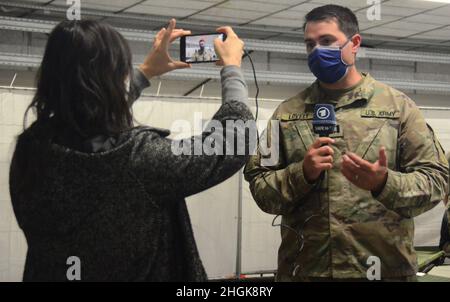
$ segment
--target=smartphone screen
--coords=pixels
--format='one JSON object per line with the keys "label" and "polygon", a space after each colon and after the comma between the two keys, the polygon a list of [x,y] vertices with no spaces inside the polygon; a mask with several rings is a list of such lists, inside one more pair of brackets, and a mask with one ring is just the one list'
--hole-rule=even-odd
{"label": "smartphone screen", "polygon": [[216,33],[212,34],[203,34],[184,36],[181,38],[180,45],[180,60],[187,63],[200,63],[215,62],[219,60],[219,58],[215,51],[214,46],[214,41],[217,37],[225,41],[225,35],[221,33]]}

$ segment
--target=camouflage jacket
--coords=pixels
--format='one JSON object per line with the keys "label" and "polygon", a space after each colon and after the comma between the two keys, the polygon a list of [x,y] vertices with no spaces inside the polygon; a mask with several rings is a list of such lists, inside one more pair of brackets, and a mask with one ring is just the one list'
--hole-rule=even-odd
{"label": "camouflage jacket", "polygon": [[[449,178],[449,183],[447,191],[447,196],[445,200],[446,204],[446,211],[448,226],[448,231],[450,235],[450,180]],[[446,156],[448,162],[450,163],[450,153],[449,151]],[[450,164],[449,165],[449,175],[450,173]]]}
{"label": "camouflage jacket", "polygon": [[[280,104],[271,118],[279,122],[279,161],[271,166],[261,164],[261,153],[251,157],[244,171],[246,180],[250,183],[250,190],[259,207],[265,212],[282,216],[281,236],[282,240],[278,255],[278,281],[291,281],[309,277],[346,278],[366,278],[369,256],[380,258],[381,278],[394,278],[414,275],[417,270],[417,260],[413,245],[414,228],[413,217],[430,209],[444,199],[448,177],[448,164],[443,151],[432,130],[427,124],[415,103],[404,94],[374,79],[364,73],[361,82],[353,88],[337,93],[327,92],[316,82],[304,91]],[[335,151],[333,168],[326,173],[324,180],[316,184],[309,184],[303,176],[303,158],[308,148],[316,138],[312,131],[313,108],[315,103],[330,103],[335,104],[339,132],[332,135],[336,142],[332,147]],[[346,151],[351,151],[371,162],[377,161],[380,146],[385,146],[388,159],[388,176],[386,185],[378,197],[374,197],[371,192],[360,189],[348,181],[340,172],[341,158]],[[269,138],[268,144],[277,144]],[[269,122],[267,134],[271,131]]]}
{"label": "camouflage jacket", "polygon": [[216,59],[216,58],[213,51],[211,49],[205,48],[202,53],[200,50],[196,50],[194,54],[193,59],[195,62],[208,61],[210,61]]}
{"label": "camouflage jacket", "polygon": [[[449,201],[450,197],[449,199],[450,191],[450,177],[449,180],[447,192],[447,196],[445,200],[446,205],[448,206],[450,205]],[[450,152],[448,152],[446,156],[446,158],[449,163],[449,175],[450,173]],[[449,209],[449,216],[450,214],[450,207],[448,207]]]}

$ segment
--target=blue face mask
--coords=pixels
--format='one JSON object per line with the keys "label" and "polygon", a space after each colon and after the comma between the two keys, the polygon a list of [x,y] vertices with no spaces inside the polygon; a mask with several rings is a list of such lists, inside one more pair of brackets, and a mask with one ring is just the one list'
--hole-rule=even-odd
{"label": "blue face mask", "polygon": [[308,64],[311,71],[320,81],[329,84],[335,83],[344,78],[347,73],[349,67],[354,65],[345,63],[342,59],[342,49],[350,42],[350,38],[344,45],[340,47],[324,46],[317,46],[312,53],[309,54],[308,59]]}

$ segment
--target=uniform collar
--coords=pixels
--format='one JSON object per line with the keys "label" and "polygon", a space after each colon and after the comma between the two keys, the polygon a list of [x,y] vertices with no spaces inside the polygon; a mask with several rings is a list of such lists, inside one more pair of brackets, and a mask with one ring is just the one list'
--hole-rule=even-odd
{"label": "uniform collar", "polygon": [[374,79],[370,75],[365,73],[361,73],[362,77],[361,81],[354,86],[346,89],[338,90],[328,90],[321,87],[317,79],[308,89],[305,96],[305,104],[327,103],[331,103],[336,105],[336,109],[342,107],[347,106],[357,101],[362,100],[369,101],[373,95],[374,91]]}

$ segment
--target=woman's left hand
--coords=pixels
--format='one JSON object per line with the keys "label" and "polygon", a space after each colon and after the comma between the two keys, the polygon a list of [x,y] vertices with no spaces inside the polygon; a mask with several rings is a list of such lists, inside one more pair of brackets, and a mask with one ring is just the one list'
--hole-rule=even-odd
{"label": "woman's left hand", "polygon": [[169,55],[169,46],[174,40],[180,37],[191,34],[192,32],[181,29],[175,29],[176,23],[176,19],[171,19],[168,28],[162,28],[155,37],[152,49],[144,60],[144,63],[139,66],[140,69],[148,79],[158,76],[176,69],[190,68],[192,66],[186,62],[176,61]]}

